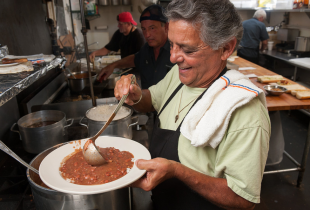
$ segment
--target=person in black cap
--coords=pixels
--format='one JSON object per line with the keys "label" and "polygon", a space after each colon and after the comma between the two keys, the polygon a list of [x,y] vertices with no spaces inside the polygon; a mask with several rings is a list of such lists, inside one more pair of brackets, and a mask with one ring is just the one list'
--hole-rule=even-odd
{"label": "person in black cap", "polygon": [[163,14],[163,8],[158,5],[151,5],[145,9],[142,13],[140,17],[141,26],[144,37],[147,42],[137,54],[130,55],[103,68],[97,78],[99,81],[106,80],[112,73],[115,68],[123,68],[136,67],[140,74],[141,78],[141,84],[143,89],[147,89],[151,86],[156,84],[165,77],[165,76],[172,67],[173,65],[170,61],[170,45],[168,41],[168,27],[167,18]]}

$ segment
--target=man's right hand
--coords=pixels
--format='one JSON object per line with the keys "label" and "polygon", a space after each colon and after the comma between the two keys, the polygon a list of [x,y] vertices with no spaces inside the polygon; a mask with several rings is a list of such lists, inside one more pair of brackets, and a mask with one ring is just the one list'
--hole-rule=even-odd
{"label": "man's right hand", "polygon": [[119,100],[121,99],[123,95],[126,95],[129,91],[129,94],[126,100],[125,101],[126,104],[131,105],[132,105],[139,100],[142,94],[142,91],[136,81],[135,84],[131,84],[131,82],[132,74],[128,74],[130,75],[122,76],[120,80],[118,80],[115,87],[114,92],[115,97]]}
{"label": "man's right hand", "polygon": [[107,66],[102,69],[97,77],[97,79],[99,82],[103,82],[102,81],[107,79],[113,72],[114,68],[115,68],[114,65],[111,64]]}
{"label": "man's right hand", "polygon": [[89,56],[91,62],[93,62],[95,58],[96,54],[96,51],[92,52]]}

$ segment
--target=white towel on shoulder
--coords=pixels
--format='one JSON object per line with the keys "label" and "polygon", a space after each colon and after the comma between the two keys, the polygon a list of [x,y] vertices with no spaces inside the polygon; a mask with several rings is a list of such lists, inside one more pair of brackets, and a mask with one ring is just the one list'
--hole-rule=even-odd
{"label": "white towel on shoulder", "polygon": [[258,96],[266,108],[266,100],[264,92],[256,86],[243,74],[235,70],[229,70],[229,71],[213,83],[205,93],[203,96],[190,111],[185,118],[181,128],[181,134],[190,140],[193,146],[198,147],[211,146],[212,148],[216,148],[222,139],[228,126],[231,115],[235,109],[247,103],[254,98]]}

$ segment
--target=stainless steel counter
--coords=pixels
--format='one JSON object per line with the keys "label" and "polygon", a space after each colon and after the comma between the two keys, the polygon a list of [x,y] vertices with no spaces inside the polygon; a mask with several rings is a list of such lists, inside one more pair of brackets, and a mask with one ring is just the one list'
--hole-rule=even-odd
{"label": "stainless steel counter", "polygon": [[[306,70],[310,70],[310,65],[309,67],[303,66],[305,65],[300,65],[294,62],[291,62],[290,59],[294,59],[298,58],[298,57],[292,54],[288,54],[279,52],[275,50],[271,50],[273,51],[266,51],[261,54],[268,56],[269,56],[273,58],[278,59],[287,63],[293,66],[294,66],[294,71],[293,80],[296,81],[297,77],[297,72],[298,68],[301,68]],[[275,68],[275,60],[274,62],[274,70]]]}
{"label": "stainless steel counter", "polygon": [[266,50],[266,51],[261,54],[263,54],[274,58],[288,62],[291,59],[298,58],[295,55],[283,53],[279,52],[275,50],[270,51]]}
{"label": "stainless steel counter", "polygon": [[34,71],[28,72],[24,72],[13,74],[4,74],[0,75],[0,107],[18,94],[23,90],[30,86],[32,84],[47,73],[50,70],[58,66],[62,66],[65,64],[66,60],[63,58],[55,58],[54,60],[49,63],[46,64],[41,66],[34,66]]}

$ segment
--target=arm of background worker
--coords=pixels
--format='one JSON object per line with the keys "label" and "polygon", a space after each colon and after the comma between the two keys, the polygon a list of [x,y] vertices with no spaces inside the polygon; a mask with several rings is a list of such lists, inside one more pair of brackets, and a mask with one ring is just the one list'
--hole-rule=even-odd
{"label": "arm of background worker", "polygon": [[192,189],[211,202],[223,208],[228,209],[238,209],[251,210],[255,208],[255,204],[245,199],[238,195],[234,192],[228,187],[226,179],[222,178],[215,178],[201,173],[191,169],[185,166],[180,163],[162,158],[157,158],[150,160],[137,160],[135,164],[136,164],[138,168],[147,171],[146,176],[142,177],[137,181],[130,185],[133,187],[137,187],[141,188],[146,191],[150,191],[151,190],[160,183],[170,178],[176,178],[183,182]]}
{"label": "arm of background worker", "polygon": [[114,69],[117,68],[126,68],[135,67],[135,65],[134,61],[135,55],[133,54],[122,59],[112,63],[111,64],[106,66],[106,67],[102,69],[97,78],[97,81],[98,79],[101,83],[104,79],[105,80],[112,74]]}
{"label": "arm of background worker", "polygon": [[109,50],[108,49],[104,47],[105,48],[102,48],[91,53],[89,57],[90,57],[90,59],[92,62],[95,57],[96,56],[104,56],[106,55],[111,51]]}
{"label": "arm of background worker", "polygon": [[149,90],[148,89],[144,90],[141,90],[141,89],[137,83],[137,81],[135,84],[131,84],[131,80],[132,74],[122,76],[120,80],[118,80],[115,87],[114,92],[115,97],[119,100],[121,99],[123,95],[126,95],[129,90],[129,94],[125,102],[125,103],[134,107],[137,111],[142,112],[148,112],[153,111],[155,110],[152,104],[151,95]]}
{"label": "arm of background worker", "polygon": [[262,43],[260,51],[262,51],[268,48],[267,47],[268,40],[263,40]]}

